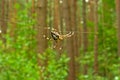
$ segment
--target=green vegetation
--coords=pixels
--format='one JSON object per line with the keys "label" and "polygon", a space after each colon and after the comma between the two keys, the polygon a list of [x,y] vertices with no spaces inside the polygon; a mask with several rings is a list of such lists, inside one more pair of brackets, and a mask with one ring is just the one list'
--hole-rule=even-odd
{"label": "green vegetation", "polygon": [[[6,44],[4,44],[0,39],[0,80],[38,80],[39,78],[39,69],[37,63],[37,54],[35,50],[36,50],[36,41],[34,36],[36,35],[36,32],[33,28],[32,30],[32,25],[36,24],[35,23],[35,21],[31,18],[28,16],[28,12],[27,7],[21,11],[20,10],[17,14],[17,19],[18,23],[15,24],[16,26],[15,32],[13,32],[14,36],[11,36],[10,33],[12,24],[9,24],[9,28],[6,35],[4,35],[4,36],[6,40]],[[16,4],[17,8],[20,9],[20,8],[19,4]]]}
{"label": "green vegetation", "polygon": [[40,54],[39,56],[41,60],[40,62],[42,66],[40,68],[41,72],[41,76],[43,80],[66,80],[68,73],[68,64],[69,58],[66,58],[68,57],[64,54],[66,53],[64,53],[60,55],[54,51],[52,49],[48,48],[45,53],[44,52],[41,56]]}
{"label": "green vegetation", "polygon": [[[8,22],[8,24],[7,33],[1,36],[6,40],[4,42],[1,38],[0,41],[0,80],[67,80],[70,71],[69,68],[69,63],[71,59],[70,56],[68,58],[69,52],[68,54],[66,48],[65,49],[66,52],[60,53],[50,47],[46,48],[44,52],[42,53],[37,52],[37,41],[36,37],[38,33],[37,32],[36,27],[35,29],[37,22],[37,15],[36,13],[32,14],[30,14],[31,4],[27,3],[22,6],[18,3],[17,2],[14,6],[15,10],[16,8],[15,20],[11,18],[10,20],[15,22]],[[88,39],[88,47],[86,53],[84,52],[83,48],[83,44],[81,43],[82,46],[79,46],[79,56],[75,55],[78,53],[73,53],[75,56],[73,56],[75,59],[75,65],[77,75],[76,74],[77,78],[76,80],[120,80],[120,69],[119,71],[120,65],[120,57],[117,52],[118,52],[118,42],[117,35],[116,18],[115,5],[114,0],[101,0],[103,1],[99,1],[98,8],[98,38],[98,54],[97,58],[98,62],[98,72],[95,76],[94,73],[94,55],[95,57],[94,50],[94,34],[95,36],[94,29],[94,22],[87,19],[87,26],[88,32],[93,32],[88,34],[87,33]],[[49,16],[53,16],[53,12],[47,14],[48,20],[46,19],[47,24],[53,23],[52,21],[53,17],[49,17]],[[84,68],[87,63],[87,74],[84,74]],[[78,1],[78,5],[82,7],[82,1]],[[80,28],[81,30],[81,23],[78,23],[78,29]],[[45,42],[49,44],[47,46],[52,45],[52,42]],[[53,1],[51,4],[50,1],[48,6],[52,5],[53,5]],[[50,10],[50,7],[48,11],[50,11],[53,6],[52,6]],[[20,2],[20,3],[24,2],[24,0]],[[79,10],[77,14],[78,16],[79,12]],[[80,18],[81,16],[81,12],[80,12]],[[64,31],[66,29],[63,29],[63,33]],[[72,45],[73,48],[74,41]],[[66,26],[66,24],[64,25],[62,26]],[[13,31],[13,27],[15,27],[14,29]],[[86,14],[89,14],[89,10],[88,13]],[[67,44],[62,44],[64,45],[68,44],[66,43]],[[81,31],[80,34],[81,36]],[[72,40],[75,41],[77,40]]]}

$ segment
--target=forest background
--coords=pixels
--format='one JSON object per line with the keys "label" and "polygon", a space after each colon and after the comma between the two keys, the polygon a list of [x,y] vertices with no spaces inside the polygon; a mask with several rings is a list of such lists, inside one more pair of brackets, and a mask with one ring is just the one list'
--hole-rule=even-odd
{"label": "forest background", "polygon": [[[0,80],[120,80],[120,0],[0,0]],[[74,32],[74,35],[68,38],[62,40],[57,43],[53,40],[50,33],[54,27],[60,34],[66,34],[70,32]]]}

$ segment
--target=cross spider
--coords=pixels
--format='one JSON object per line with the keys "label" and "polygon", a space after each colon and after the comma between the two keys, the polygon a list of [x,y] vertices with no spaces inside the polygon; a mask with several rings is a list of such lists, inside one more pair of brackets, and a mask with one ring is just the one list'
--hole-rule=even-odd
{"label": "cross spider", "polygon": [[[50,34],[52,38],[55,42],[57,44],[54,45],[54,49],[57,45],[58,41],[64,40],[66,38],[70,37],[74,35],[74,32],[70,32],[66,34],[60,34],[56,29],[52,28],[50,31]],[[51,29],[49,27],[46,29]],[[45,38],[48,39],[50,38]],[[60,49],[61,49],[61,48],[60,47]]]}

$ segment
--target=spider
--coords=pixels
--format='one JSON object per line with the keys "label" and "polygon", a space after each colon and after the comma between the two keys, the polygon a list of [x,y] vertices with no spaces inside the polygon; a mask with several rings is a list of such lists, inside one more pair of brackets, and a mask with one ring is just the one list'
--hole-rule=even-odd
{"label": "spider", "polygon": [[61,34],[54,29],[55,30],[51,30],[51,35],[54,41],[57,42],[59,41],[57,40],[62,40],[66,38],[70,37],[75,34],[73,33],[75,32],[70,32],[66,34]]}
{"label": "spider", "polygon": [[[66,34],[60,34],[56,29],[52,28],[50,31],[51,38],[55,41],[55,46],[54,44],[53,48],[57,48],[56,47],[58,44],[57,45],[58,41],[61,41],[65,39],[66,38],[70,37],[74,35],[74,32],[70,32]],[[46,29],[51,29],[49,27]],[[48,39],[49,39],[49,38],[45,38]],[[52,39],[50,39],[50,40],[51,40]],[[61,49],[61,48],[60,47],[60,49]]]}

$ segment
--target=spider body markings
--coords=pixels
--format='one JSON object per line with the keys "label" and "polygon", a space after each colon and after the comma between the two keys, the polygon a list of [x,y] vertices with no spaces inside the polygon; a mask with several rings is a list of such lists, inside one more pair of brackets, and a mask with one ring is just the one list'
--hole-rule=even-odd
{"label": "spider body markings", "polygon": [[55,39],[55,41],[58,40],[60,35],[58,33],[51,31],[51,35],[54,41]]}
{"label": "spider body markings", "polygon": [[75,32],[70,32],[66,34],[63,35],[58,33],[57,31],[53,30],[51,31],[51,35],[53,39],[53,40],[57,42],[58,40],[62,40],[66,38],[71,37],[74,33]]}
{"label": "spider body markings", "polygon": [[[55,44],[54,45],[53,48],[56,48],[59,45],[58,42],[64,40],[66,38],[73,36],[74,35],[74,32],[70,32],[66,34],[62,34],[57,31],[56,29],[53,28],[50,30],[50,35],[52,39],[55,41]],[[60,50],[63,49],[60,47]],[[48,38],[49,40],[51,40],[50,38]],[[47,29],[50,29],[50,28],[47,28]],[[47,39],[47,38],[46,38]]]}

